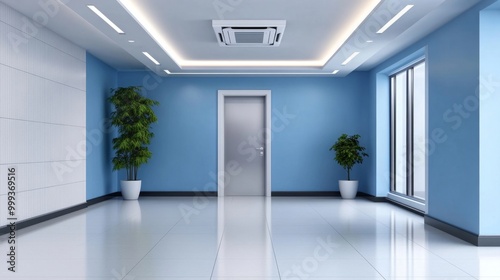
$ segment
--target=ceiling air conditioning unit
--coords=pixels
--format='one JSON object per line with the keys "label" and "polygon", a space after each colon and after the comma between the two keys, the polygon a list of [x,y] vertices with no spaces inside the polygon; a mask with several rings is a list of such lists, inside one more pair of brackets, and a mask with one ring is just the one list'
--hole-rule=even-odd
{"label": "ceiling air conditioning unit", "polygon": [[231,47],[275,47],[280,45],[286,24],[286,20],[213,20],[212,25],[218,42],[220,46]]}

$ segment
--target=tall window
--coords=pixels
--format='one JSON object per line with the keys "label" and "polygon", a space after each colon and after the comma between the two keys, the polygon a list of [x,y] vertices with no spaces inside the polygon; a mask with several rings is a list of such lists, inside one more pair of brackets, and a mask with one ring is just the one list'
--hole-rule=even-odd
{"label": "tall window", "polygon": [[395,74],[390,77],[391,89],[391,191],[420,201],[424,201],[426,197],[426,169],[427,163],[426,144],[426,72],[425,61],[421,61]]}

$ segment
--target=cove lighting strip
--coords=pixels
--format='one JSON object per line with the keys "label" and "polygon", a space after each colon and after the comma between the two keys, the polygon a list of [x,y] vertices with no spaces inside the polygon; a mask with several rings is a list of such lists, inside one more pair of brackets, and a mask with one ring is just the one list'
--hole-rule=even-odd
{"label": "cove lighting strip", "polygon": [[190,68],[231,67],[323,67],[345,43],[357,29],[371,14],[381,2],[381,0],[364,0],[358,12],[349,19],[344,30],[336,36],[317,60],[280,60],[276,61],[260,60],[246,61],[248,60],[193,60],[187,59],[181,56],[179,51],[173,47],[174,45],[162,32],[160,27],[153,21],[154,17],[150,16],[141,7],[139,0],[116,0],[134,19],[178,66],[187,70]]}
{"label": "cove lighting strip", "polygon": [[328,72],[284,72],[286,73],[280,72],[207,72],[197,72],[177,73],[173,73],[168,70],[164,70],[164,72],[170,75],[267,75],[284,75],[282,76],[291,75],[323,75],[327,76],[328,75],[332,75],[332,73]]}

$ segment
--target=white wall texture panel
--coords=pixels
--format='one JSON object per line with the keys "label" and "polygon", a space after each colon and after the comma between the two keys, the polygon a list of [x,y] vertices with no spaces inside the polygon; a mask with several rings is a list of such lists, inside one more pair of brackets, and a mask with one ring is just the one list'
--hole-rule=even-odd
{"label": "white wall texture panel", "polygon": [[[31,190],[48,188],[59,185],[63,182],[68,183],[76,183],[85,182],[85,167],[86,169],[85,161],[77,160],[78,161],[66,162],[51,162],[33,163],[15,164],[17,171],[19,180],[18,181],[19,185],[18,190],[20,192],[32,191]],[[0,175],[3,178],[7,178],[7,169],[9,165],[0,165]],[[7,195],[7,190],[5,188],[0,191],[0,195]],[[23,174],[31,174],[34,176],[20,176]]]}
{"label": "white wall texture panel", "polygon": [[[84,50],[31,20],[32,16],[23,15],[0,2],[0,226],[7,224],[7,175],[9,167],[16,167],[16,208],[19,221],[31,218],[80,204],[86,202],[86,114],[86,54]],[[40,13],[46,13],[48,20],[57,13],[57,1],[53,1],[52,5],[49,9],[41,7]]]}
{"label": "white wall texture panel", "polygon": [[[85,198],[85,182],[79,182],[81,183],[76,183],[64,185],[59,185],[48,188],[38,189],[25,192],[20,192],[17,196],[19,210],[18,211],[18,220],[24,220],[73,206],[82,203],[81,197]],[[0,213],[0,220],[7,221],[6,209],[5,206]],[[2,201],[6,201],[6,196],[1,194],[0,198]]]}
{"label": "white wall texture panel", "polygon": [[[22,71],[73,87],[81,90],[85,90],[85,79],[85,72],[70,70],[76,70],[77,66],[86,61],[80,59],[53,47],[45,42],[41,41],[36,38],[27,39],[23,37],[23,32],[9,26],[2,27],[2,37],[0,63]],[[14,44],[12,40],[16,40]]]}
{"label": "white wall texture panel", "polygon": [[75,158],[85,160],[86,156],[86,137],[85,129],[81,127],[51,124],[0,118],[0,131],[2,131],[0,138],[2,145],[0,148],[0,164],[19,163],[33,163],[49,161],[61,161]]}
{"label": "white wall texture panel", "polygon": [[[0,20],[7,25],[16,29],[24,33],[23,37],[28,39],[35,38],[46,43],[51,46],[80,60],[85,62],[86,56],[85,52],[83,52],[72,43],[70,41],[64,40],[57,34],[49,30],[42,27],[43,24],[36,24],[31,20],[36,14],[28,15],[23,15],[5,5],[4,3],[0,3]],[[48,20],[54,16],[57,16],[57,12],[48,12],[41,7],[40,10],[34,13],[47,14],[48,16]],[[50,0],[48,1],[37,1],[39,4],[43,2],[51,2],[57,5],[58,0]]]}
{"label": "white wall texture panel", "polygon": [[[12,93],[8,96],[0,95],[0,117],[50,123],[73,125],[84,127],[86,122],[85,115],[86,117],[85,108],[80,104],[85,103],[86,98],[85,93],[78,89],[33,75],[27,73],[4,65],[0,65],[0,76],[2,80],[0,84],[0,92],[10,91]],[[28,84],[24,83],[29,78],[33,81]],[[59,103],[66,104],[65,106],[59,106]],[[60,100],[56,104],[54,100]]]}

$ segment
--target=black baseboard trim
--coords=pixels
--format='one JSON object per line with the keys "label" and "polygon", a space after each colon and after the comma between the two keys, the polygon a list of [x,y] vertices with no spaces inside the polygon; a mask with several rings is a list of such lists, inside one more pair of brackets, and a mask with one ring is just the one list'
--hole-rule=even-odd
{"label": "black baseboard trim", "polygon": [[[281,197],[301,197],[299,196],[306,197],[341,197],[341,196],[339,191],[273,191],[270,196]],[[376,197],[372,195],[361,192],[357,192],[357,197],[359,197],[364,198],[373,202],[387,202],[387,199],[384,197]]]}
{"label": "black baseboard trim", "polygon": [[[87,203],[84,203],[77,205],[50,213],[26,220],[21,221],[16,223],[16,230],[19,230],[33,225],[53,219],[62,216],[66,215],[79,210],[83,209],[87,207]],[[10,228],[7,226],[0,228],[0,235],[10,233]]]}
{"label": "black baseboard trim", "polygon": [[219,194],[215,191],[206,191],[200,192],[202,191],[141,191],[140,196],[148,197],[152,197],[171,196],[173,197],[186,196],[190,197],[197,196],[215,197]]}
{"label": "black baseboard trim", "polygon": [[447,233],[463,240],[479,247],[488,246],[500,246],[500,236],[481,236],[459,228],[439,220],[426,215],[424,218],[425,224],[436,228]]}
{"label": "black baseboard trim", "polygon": [[112,199],[116,197],[121,196],[121,193],[119,192],[116,192],[109,194],[99,197],[88,200],[87,201],[87,206],[89,206],[103,202],[107,200]]}
{"label": "black baseboard trim", "polygon": [[[114,193],[108,194],[103,196],[91,199],[84,203],[50,213],[26,220],[21,221],[16,223],[16,230],[22,229],[27,227],[41,223],[58,217],[66,215],[79,210],[84,209],[89,206],[111,199],[121,195],[120,191]],[[0,227],[0,235],[10,233],[10,229],[8,226]]]}
{"label": "black baseboard trim", "polygon": [[283,197],[297,197],[301,196],[304,197],[308,197],[315,196],[313,197],[322,196],[329,197],[327,196],[334,197],[340,197],[340,192],[336,191],[272,191],[270,196]]}
{"label": "black baseboard trim", "polygon": [[387,198],[385,197],[378,197],[368,194],[361,192],[359,192],[358,195],[360,197],[362,197],[372,202],[387,202]]}

